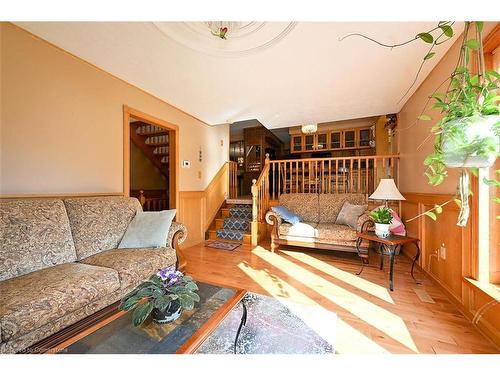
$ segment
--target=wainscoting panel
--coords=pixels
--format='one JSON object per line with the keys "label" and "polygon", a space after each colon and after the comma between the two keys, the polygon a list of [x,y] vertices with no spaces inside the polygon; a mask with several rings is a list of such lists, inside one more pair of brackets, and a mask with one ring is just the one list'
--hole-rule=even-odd
{"label": "wainscoting panel", "polygon": [[204,191],[181,191],[179,194],[179,205],[177,221],[183,223],[188,229],[188,238],[182,246],[184,248],[198,244],[205,240],[205,233],[225,200],[228,193],[229,182],[229,166],[226,162]]}
{"label": "wainscoting panel", "polygon": [[[472,223],[474,219],[473,213],[465,229],[456,225],[459,208],[452,202],[446,205],[436,221],[426,216],[422,216],[407,223],[405,221],[432,208],[436,204],[442,204],[452,198],[452,195],[439,194],[403,193],[406,199],[401,205],[401,216],[406,225],[409,236],[417,236],[420,240],[421,254],[419,261],[420,267],[434,282],[438,284],[452,301],[474,324],[480,331],[500,348],[500,304],[496,299],[469,280],[475,267],[473,263],[476,258],[472,256]],[[414,250],[412,246],[406,246],[402,251],[410,257],[414,257]],[[445,256],[440,256],[441,248],[444,248]]]}

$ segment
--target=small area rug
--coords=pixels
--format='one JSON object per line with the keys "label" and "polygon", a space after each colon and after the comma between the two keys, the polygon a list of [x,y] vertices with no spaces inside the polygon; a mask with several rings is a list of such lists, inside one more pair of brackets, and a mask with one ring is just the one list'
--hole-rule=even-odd
{"label": "small area rug", "polygon": [[213,248],[226,250],[231,251],[232,251],[239,247],[242,244],[237,243],[233,243],[220,241],[212,241],[214,242],[207,243],[205,246]]}
{"label": "small area rug", "polygon": [[[325,354],[334,353],[334,344],[337,315],[319,306],[301,305],[260,295],[250,293],[245,296],[244,301],[248,310],[247,324],[242,329],[236,350],[236,354]],[[242,317],[243,308],[241,303],[233,309],[219,326],[203,344],[197,349],[196,353],[205,354],[233,354],[235,336]]]}

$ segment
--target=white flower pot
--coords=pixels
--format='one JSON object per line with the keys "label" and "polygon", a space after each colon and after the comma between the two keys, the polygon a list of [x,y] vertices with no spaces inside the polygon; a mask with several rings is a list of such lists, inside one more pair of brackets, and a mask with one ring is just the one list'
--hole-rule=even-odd
{"label": "white flower pot", "polygon": [[489,156],[478,154],[477,149],[474,145],[483,140],[487,140],[498,152],[500,148],[500,136],[495,134],[494,125],[500,121],[500,116],[496,115],[490,115],[486,116],[476,115],[449,121],[443,125],[442,142],[442,149],[444,153],[444,162],[446,166],[451,168],[474,167],[480,168],[492,166],[496,159],[496,157],[491,151]]}
{"label": "white flower pot", "polygon": [[385,224],[375,223],[375,233],[378,237],[383,238],[385,238],[389,236],[390,234],[390,224]]}

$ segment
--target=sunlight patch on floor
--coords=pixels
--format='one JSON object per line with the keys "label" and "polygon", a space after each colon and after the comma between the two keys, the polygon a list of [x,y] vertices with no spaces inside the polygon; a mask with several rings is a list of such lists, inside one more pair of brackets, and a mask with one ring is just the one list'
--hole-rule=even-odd
{"label": "sunlight patch on floor", "polygon": [[328,281],[317,275],[274,253],[268,251],[258,246],[251,252],[254,254],[292,277],[317,293],[346,310],[408,348],[418,353],[418,350],[404,322],[400,317],[361,297],[351,292]]}
{"label": "sunlight patch on floor", "polygon": [[286,306],[312,329],[319,335],[332,344],[337,353],[364,353],[368,354],[381,353],[388,353],[388,351],[360,332],[352,327],[337,316],[336,320],[331,322],[320,321],[313,316],[305,314],[303,309],[297,309],[296,303],[300,303],[315,306],[326,311],[329,311],[307,296],[280,278],[266,270],[257,270],[245,263],[240,263],[238,266],[244,273],[255,281],[273,297],[277,299]]}
{"label": "sunlight patch on floor", "polygon": [[384,287],[366,280],[360,277],[333,266],[325,262],[303,253],[292,251],[281,251],[281,252],[302,262],[316,269],[363,291],[368,293],[389,303],[394,304],[394,302],[388,290]]}

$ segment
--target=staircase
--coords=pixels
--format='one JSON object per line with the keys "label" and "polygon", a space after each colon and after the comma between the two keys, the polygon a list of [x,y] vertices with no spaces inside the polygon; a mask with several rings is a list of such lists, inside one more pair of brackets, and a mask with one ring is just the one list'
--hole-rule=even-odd
{"label": "staircase", "polygon": [[131,122],[131,130],[130,134],[132,142],[142,151],[161,173],[164,176],[168,179],[169,149],[169,130],[159,127],[144,123],[140,121]]}
{"label": "staircase", "polygon": [[232,204],[229,199],[223,208],[221,208],[219,216],[215,221],[208,233],[209,240],[218,240],[242,243],[247,244],[251,243],[250,225],[252,218],[252,207],[251,203],[242,203]]}

